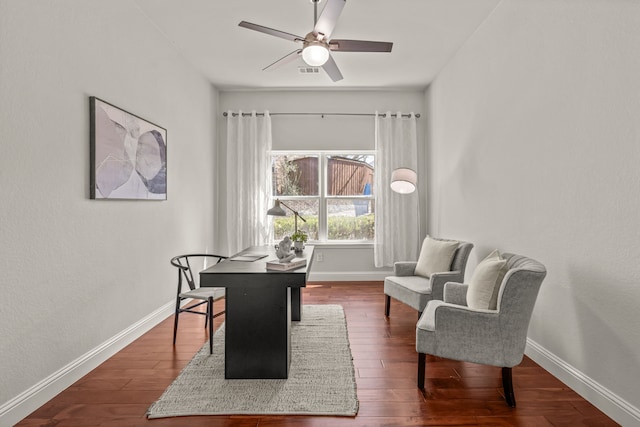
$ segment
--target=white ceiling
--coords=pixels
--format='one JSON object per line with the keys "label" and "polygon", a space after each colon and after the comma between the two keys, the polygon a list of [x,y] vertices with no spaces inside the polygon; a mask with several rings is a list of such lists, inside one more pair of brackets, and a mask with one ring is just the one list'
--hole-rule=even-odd
{"label": "white ceiling", "polygon": [[[220,89],[251,88],[425,88],[492,11],[500,0],[348,0],[333,33],[332,38],[394,42],[392,53],[374,53],[336,52],[332,54],[344,77],[341,81],[335,83],[321,70],[320,75],[300,74],[297,67],[304,64],[301,58],[270,71],[261,71],[264,67],[296,49],[300,44],[239,27],[238,23],[243,20],[304,37],[313,27],[313,3],[306,0],[134,0],[143,12],[181,55]],[[318,8],[320,14],[324,1]]]}

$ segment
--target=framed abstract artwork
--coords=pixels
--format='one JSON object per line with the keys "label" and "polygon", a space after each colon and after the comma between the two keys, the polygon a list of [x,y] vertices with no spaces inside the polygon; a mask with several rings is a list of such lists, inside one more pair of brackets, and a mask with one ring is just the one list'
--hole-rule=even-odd
{"label": "framed abstract artwork", "polygon": [[167,130],[96,97],[90,97],[90,199],[108,199],[167,200]]}

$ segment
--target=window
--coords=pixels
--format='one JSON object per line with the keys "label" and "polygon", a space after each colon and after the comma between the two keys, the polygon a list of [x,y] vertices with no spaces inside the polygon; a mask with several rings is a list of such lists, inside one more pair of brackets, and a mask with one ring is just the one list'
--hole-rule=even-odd
{"label": "window", "polygon": [[[279,199],[292,209],[297,211],[306,222],[298,220],[298,229],[306,232],[310,241],[344,241],[359,242],[374,241],[374,191],[373,187],[374,161],[374,152],[294,152],[272,151],[272,169],[273,197]],[[273,217],[274,237],[276,241],[294,233],[294,215],[286,207],[287,217]]]}

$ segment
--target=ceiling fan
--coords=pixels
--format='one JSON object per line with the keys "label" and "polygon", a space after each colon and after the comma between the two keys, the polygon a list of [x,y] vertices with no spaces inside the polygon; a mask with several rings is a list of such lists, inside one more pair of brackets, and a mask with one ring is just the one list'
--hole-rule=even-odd
{"label": "ceiling fan", "polygon": [[331,55],[330,51],[341,52],[391,52],[393,43],[373,41],[334,39],[329,39],[345,4],[346,0],[325,0],[327,4],[318,18],[317,9],[318,3],[323,0],[310,0],[314,5],[314,29],[304,37],[244,21],[240,22],[238,26],[296,42],[302,42],[302,48],[297,49],[264,68],[263,71],[270,70],[294,60],[301,56],[306,63],[311,66],[321,66],[334,82],[344,79],[340,71]]}

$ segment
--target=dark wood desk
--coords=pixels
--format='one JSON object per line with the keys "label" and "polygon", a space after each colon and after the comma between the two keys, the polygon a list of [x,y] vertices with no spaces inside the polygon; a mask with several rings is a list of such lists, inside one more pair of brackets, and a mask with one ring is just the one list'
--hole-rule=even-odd
{"label": "dark wood desk", "polygon": [[292,320],[299,321],[302,315],[301,288],[305,287],[313,258],[313,246],[307,246],[302,254],[296,254],[307,258],[307,267],[286,271],[276,271],[266,270],[266,262],[277,258],[274,246],[259,246],[246,249],[239,253],[267,253],[267,257],[251,262],[226,260],[200,272],[200,285],[204,287],[226,287],[225,310],[225,379],[279,379],[288,378],[291,351],[290,344],[290,329]]}

